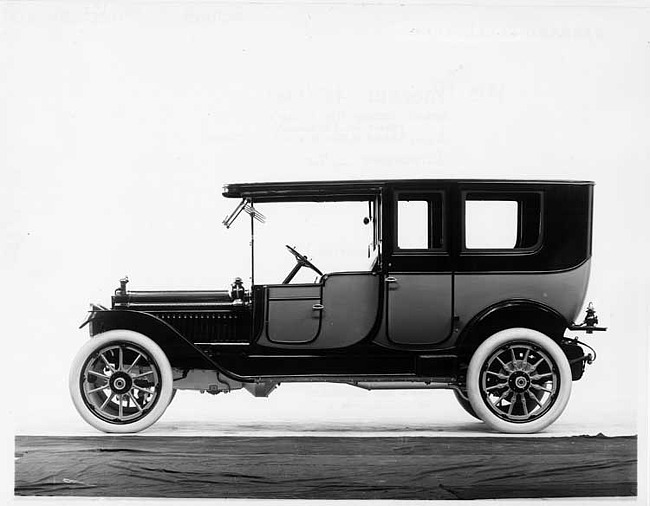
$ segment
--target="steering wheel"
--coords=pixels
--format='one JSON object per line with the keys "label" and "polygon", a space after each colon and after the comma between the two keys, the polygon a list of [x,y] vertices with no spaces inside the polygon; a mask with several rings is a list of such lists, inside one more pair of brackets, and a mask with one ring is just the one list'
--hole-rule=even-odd
{"label": "steering wheel", "polygon": [[283,282],[283,284],[288,284],[295,276],[302,267],[306,267],[314,271],[321,276],[324,274],[305,256],[301,254],[296,250],[287,244],[286,247],[289,251],[296,259],[296,264],[292,270],[287,276]]}

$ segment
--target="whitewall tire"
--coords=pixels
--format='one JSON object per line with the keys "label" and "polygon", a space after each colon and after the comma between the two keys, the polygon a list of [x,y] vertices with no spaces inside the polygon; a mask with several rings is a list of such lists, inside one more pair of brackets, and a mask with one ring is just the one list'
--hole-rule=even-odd
{"label": "whitewall tire", "polygon": [[148,427],[160,418],[171,401],[173,394],[173,380],[171,367],[165,354],[156,343],[144,335],[128,330],[112,330],[94,337],[85,343],[74,358],[69,377],[69,388],[73,403],[84,420],[99,430],[111,433],[131,433],[140,431]]}
{"label": "whitewall tire", "polygon": [[540,332],[525,328],[511,328],[496,333],[481,344],[472,356],[467,373],[467,390],[470,403],[476,414],[491,428],[505,433],[532,433],[540,431],[552,424],[563,412],[570,397],[572,377],[570,366],[566,357],[559,345]]}
{"label": "whitewall tire", "polygon": [[454,389],[454,395],[457,401],[464,411],[465,411],[471,416],[476,419],[480,419],[473,409],[468,399],[464,397],[461,393]]}

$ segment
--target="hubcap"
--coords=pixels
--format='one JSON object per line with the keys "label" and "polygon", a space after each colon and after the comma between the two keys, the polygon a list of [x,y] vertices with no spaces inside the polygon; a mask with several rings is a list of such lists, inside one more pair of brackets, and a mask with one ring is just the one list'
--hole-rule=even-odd
{"label": "hubcap", "polygon": [[108,383],[113,393],[118,394],[126,394],[132,388],[133,382],[132,378],[128,374],[121,371],[118,371],[111,375]]}
{"label": "hubcap", "polygon": [[480,382],[480,390],[483,400],[490,410],[500,418],[515,423],[528,423],[546,414],[556,400],[559,389],[560,379],[557,366],[551,357],[542,349],[525,341],[505,344],[488,357],[481,371]]}
{"label": "hubcap", "polygon": [[84,365],[80,379],[80,389],[84,402],[97,417],[110,423],[121,424],[132,423],[144,417],[156,404],[160,394],[161,382],[159,369],[152,357],[143,349],[131,343],[119,342],[105,346],[89,357]]}
{"label": "hubcap", "polygon": [[527,373],[520,371],[518,371],[510,375],[508,382],[511,389],[519,393],[527,391],[530,385],[530,379]]}

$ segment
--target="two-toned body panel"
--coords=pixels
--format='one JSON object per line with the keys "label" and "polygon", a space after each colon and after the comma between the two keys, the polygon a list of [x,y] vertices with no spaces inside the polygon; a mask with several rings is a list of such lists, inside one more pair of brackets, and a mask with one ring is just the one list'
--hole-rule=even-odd
{"label": "two-toned body panel", "polygon": [[456,273],[454,285],[454,305],[456,309],[458,333],[462,332],[467,324],[477,315],[486,309],[501,302],[511,300],[528,301],[551,308],[562,316],[568,324],[577,320],[587,292],[591,262],[587,260],[581,265],[573,269],[551,273]]}
{"label": "two-toned body panel", "polygon": [[319,284],[290,285],[268,285],[262,293],[265,319],[256,341],[256,345],[274,348],[296,349],[300,350],[342,348],[356,344],[368,336],[374,328],[378,313],[380,300],[379,289],[381,276],[372,272],[345,272],[325,275]]}

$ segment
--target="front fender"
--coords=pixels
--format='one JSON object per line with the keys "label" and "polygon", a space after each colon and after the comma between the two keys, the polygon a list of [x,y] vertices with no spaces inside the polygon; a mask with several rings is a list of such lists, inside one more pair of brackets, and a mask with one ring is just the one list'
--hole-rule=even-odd
{"label": "front fender", "polygon": [[250,381],[245,378],[224,369],[190,341],[167,323],[150,314],[138,311],[98,309],[94,309],[82,327],[90,322],[92,336],[111,330],[122,329],[132,330],[148,337],[161,347],[170,361],[171,366],[181,369],[215,369],[231,379],[243,382]]}

